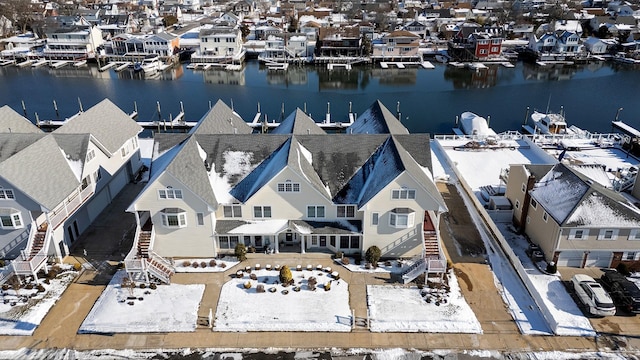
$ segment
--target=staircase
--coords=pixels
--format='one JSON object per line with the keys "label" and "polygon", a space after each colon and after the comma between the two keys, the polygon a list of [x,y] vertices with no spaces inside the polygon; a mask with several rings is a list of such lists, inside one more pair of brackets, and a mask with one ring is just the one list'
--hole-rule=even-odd
{"label": "staircase", "polygon": [[46,227],[44,227],[44,230],[41,226],[37,231],[33,240],[33,243],[30,250],[29,249],[28,258],[30,260],[36,255],[43,249],[45,245],[46,233]]}
{"label": "staircase", "polygon": [[425,258],[430,259],[435,259],[439,258],[440,254],[440,247],[439,240],[435,231],[424,231],[425,256]]}
{"label": "staircase", "polygon": [[139,234],[137,246],[137,256],[140,258],[149,258],[149,249],[151,241],[152,233],[151,231],[141,231]]}
{"label": "staircase", "polygon": [[147,280],[152,276],[164,282],[169,284],[172,276],[175,272],[172,264],[161,256],[152,251],[155,234],[152,224],[149,222],[141,227],[137,232],[133,247],[125,259],[125,266],[128,273],[134,273],[143,274]]}
{"label": "staircase", "polygon": [[150,251],[150,257],[146,259],[147,269],[150,274],[163,281],[167,283],[170,283],[171,276],[174,275],[175,272],[172,265],[168,261],[156,254]]}

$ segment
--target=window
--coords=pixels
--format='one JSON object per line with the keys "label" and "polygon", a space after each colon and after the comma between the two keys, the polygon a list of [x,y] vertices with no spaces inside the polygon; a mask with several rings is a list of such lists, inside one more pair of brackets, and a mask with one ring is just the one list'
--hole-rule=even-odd
{"label": "window", "polygon": [[617,229],[601,229],[599,232],[597,239],[600,240],[615,240],[617,239],[618,231]]}
{"label": "window", "polygon": [[353,249],[358,249],[359,247],[360,241],[360,237],[358,236],[351,236],[350,239],[350,248]]}
{"label": "window", "polygon": [[408,228],[414,226],[415,213],[412,209],[408,208],[396,208],[391,211],[389,225],[396,228]]}
{"label": "window", "polygon": [[373,213],[372,214],[372,225],[378,225],[379,221],[379,213],[375,212]]}
{"label": "window", "polygon": [[182,209],[178,208],[166,208],[161,211],[162,219],[162,225],[169,228],[179,228],[186,227],[187,223],[186,222],[186,211]]}
{"label": "window", "polygon": [[91,183],[91,176],[89,175],[82,179],[81,188],[81,190],[83,190],[87,188]]}
{"label": "window", "polygon": [[21,218],[21,214],[19,210],[11,208],[0,209],[0,224],[2,229],[12,229],[23,228],[23,222]]}
{"label": "window", "polygon": [[128,155],[129,151],[128,146],[128,144],[125,144],[121,149],[121,155],[123,158]]}
{"label": "window", "polygon": [[238,243],[239,237],[237,236],[220,236],[218,237],[219,247],[221,249],[235,249],[235,248]]}
{"label": "window", "polygon": [[196,216],[197,221],[197,225],[202,226],[204,225],[204,214],[202,213],[197,213]]}
{"label": "window", "polygon": [[324,218],[325,216],[325,207],[323,206],[307,206],[307,217],[312,218]]}
{"label": "window", "polygon": [[340,218],[351,218],[355,217],[355,205],[340,205],[338,206],[337,207],[337,217]]}
{"label": "window", "polygon": [[340,236],[340,248],[343,249],[348,249],[350,244],[350,236]]}
{"label": "window", "polygon": [[395,189],[393,190],[392,191],[392,199],[415,199],[416,197],[416,190],[400,189]]}
{"label": "window", "polygon": [[491,43],[495,45],[495,44],[499,44],[501,43],[501,39],[493,39],[492,38]]}
{"label": "window", "polygon": [[587,229],[571,229],[569,235],[569,239],[576,240],[582,240],[587,239],[589,232]]}
{"label": "window", "polygon": [[546,223],[548,219],[548,215],[546,211],[543,213],[543,219]]}
{"label": "window", "polygon": [[254,206],[254,217],[257,218],[271,218],[271,207],[269,206]]}
{"label": "window", "polygon": [[158,190],[158,194],[160,199],[182,199],[182,191],[179,189],[174,189],[168,188],[166,189],[160,189]]}
{"label": "window", "polygon": [[100,169],[98,169],[94,172],[93,176],[94,174],[94,182],[97,183],[101,178],[101,174]]}
{"label": "window", "polygon": [[486,54],[487,52],[487,50],[485,49],[480,49],[480,54]]}
{"label": "window", "polygon": [[531,201],[531,206],[533,209],[537,209],[537,202],[536,200],[532,198]]}
{"label": "window", "polygon": [[336,245],[336,236],[330,236],[330,246],[335,247]]}
{"label": "window", "polygon": [[280,192],[300,192],[300,184],[298,183],[293,183],[289,181],[288,181],[284,183],[278,183],[277,186],[277,191]]}
{"label": "window", "polygon": [[631,240],[640,240],[640,229],[632,229],[630,232],[628,239]]}
{"label": "window", "polygon": [[318,237],[314,235],[314,236],[311,237],[311,246],[316,247],[318,246]]}
{"label": "window", "polygon": [[521,189],[523,193],[526,192],[526,186],[524,182],[521,187]]}
{"label": "window", "polygon": [[13,190],[11,189],[0,189],[0,199],[15,199]]}
{"label": "window", "polygon": [[630,252],[624,252],[622,256],[622,260],[631,261],[640,260],[640,252],[634,251]]}
{"label": "window", "polygon": [[223,209],[224,217],[232,217],[237,218],[242,217],[241,206],[239,205],[230,205],[228,206],[224,206]]}
{"label": "window", "polygon": [[499,51],[499,47],[495,46],[497,47],[491,47],[491,52],[497,53]]}
{"label": "window", "polygon": [[86,161],[87,163],[91,161],[94,157],[95,159],[95,152],[92,148],[91,150],[89,150],[86,156]]}
{"label": "window", "polygon": [[520,204],[519,200],[516,200],[515,204],[515,208],[518,209],[519,209],[520,205]]}

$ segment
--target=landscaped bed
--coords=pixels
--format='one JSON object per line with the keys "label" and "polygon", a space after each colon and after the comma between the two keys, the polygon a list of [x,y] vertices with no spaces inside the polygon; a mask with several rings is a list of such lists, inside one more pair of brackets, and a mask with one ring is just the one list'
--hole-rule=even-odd
{"label": "landscaped bed", "polygon": [[[324,269],[304,270],[291,269],[293,284],[285,287],[280,281],[278,267],[274,265],[271,270],[240,271],[239,276],[228,281],[222,288],[217,308],[214,326],[214,331],[326,331],[347,332],[351,330],[351,311],[349,307],[348,284],[343,280],[338,280]],[[316,279],[315,290],[309,281],[312,277]],[[325,290],[326,284],[330,284],[329,290]],[[261,284],[261,290],[257,289]]]}
{"label": "landscaped bed", "polygon": [[186,285],[175,284],[167,285],[153,285],[154,289],[145,284],[142,289],[139,283],[133,289],[125,279],[127,275],[125,271],[120,270],[114,275],[110,283],[98,299],[79,329],[79,333],[131,333],[154,332],[186,332],[195,331],[197,323],[199,305],[205,288],[204,284]]}

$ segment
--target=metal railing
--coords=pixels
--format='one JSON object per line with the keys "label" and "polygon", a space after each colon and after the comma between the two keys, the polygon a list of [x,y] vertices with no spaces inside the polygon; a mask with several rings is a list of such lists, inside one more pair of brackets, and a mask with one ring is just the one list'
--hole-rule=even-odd
{"label": "metal railing", "polygon": [[92,195],[94,190],[92,186],[89,186],[82,190],[78,188],[64,200],[62,204],[58,205],[52,212],[50,219],[51,226],[55,229],[61,224],[79,207]]}

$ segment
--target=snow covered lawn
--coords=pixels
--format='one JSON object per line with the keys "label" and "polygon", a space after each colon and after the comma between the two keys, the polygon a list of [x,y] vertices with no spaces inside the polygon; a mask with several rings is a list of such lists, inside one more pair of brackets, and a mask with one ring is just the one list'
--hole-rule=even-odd
{"label": "snow covered lawn", "polygon": [[[238,264],[238,261],[222,259],[223,260],[217,259],[214,260],[210,259],[187,259],[181,260],[177,259],[179,260],[175,260],[175,269],[176,273],[215,272],[223,272]],[[215,260],[215,264],[211,262]],[[206,264],[202,267],[202,263]]]}
{"label": "snow covered lawn", "polygon": [[395,274],[400,273],[414,263],[410,260],[407,260],[400,262],[394,260],[390,261],[389,265],[386,265],[386,262],[379,262],[377,267],[368,269],[366,267],[366,261],[362,260],[361,265],[356,265],[354,259],[346,257],[350,260],[350,264],[344,264],[341,259],[335,259],[336,264],[338,264],[352,272],[382,273],[393,273]]}
{"label": "snow covered lawn", "polygon": [[547,275],[540,272],[525,252],[528,244],[525,238],[517,234],[511,225],[499,223],[498,227],[519,259],[526,271],[529,279],[537,291],[544,304],[543,310],[552,320],[551,326],[555,325],[554,331],[557,335],[576,336],[595,336],[596,334],[589,320],[583,313],[573,299],[569,294],[560,277],[555,275]]}
{"label": "snow covered lawn", "polygon": [[[122,279],[126,276],[126,272],[122,269],[114,275],[110,283],[98,299],[79,329],[79,333],[130,333],[153,332],[188,332],[196,330],[198,307],[205,289],[203,284],[189,285],[172,284],[168,285],[158,285],[156,290],[135,288],[132,296],[129,289],[121,288]],[[135,300],[129,300],[128,297],[135,297]]]}
{"label": "snow covered lawn", "polygon": [[[292,268],[292,274],[296,285],[285,287],[276,283],[280,272],[273,270],[263,270],[253,271],[258,280],[251,280],[249,275],[245,273],[242,278],[235,278],[227,282],[222,288],[216,312],[214,331],[324,331],[347,332],[351,330],[351,311],[349,307],[349,299],[348,284],[343,280],[333,280],[329,273],[317,270],[306,270],[298,271]],[[317,279],[316,290],[310,291],[308,284],[308,279],[313,276]],[[330,291],[324,291],[323,285],[332,280]],[[257,284],[263,284],[265,292],[257,293]],[[247,281],[251,282],[251,288],[246,290],[243,286]],[[300,287],[299,291],[295,291],[294,287]]]}
{"label": "snow covered lawn", "polygon": [[367,298],[370,315],[370,327],[373,332],[431,332],[454,333],[482,333],[480,323],[462,295],[455,275],[448,274],[450,290],[449,294],[444,294],[447,302],[436,305],[437,297],[428,295],[431,302],[427,302],[425,297],[421,295],[423,291],[427,292],[427,286],[422,291],[416,287],[405,287],[381,285],[367,285]]}
{"label": "snow covered lawn", "polygon": [[[19,290],[18,294],[12,289],[2,291],[2,297],[3,301],[0,301],[0,335],[32,335],[35,330],[49,311],[57,301],[67,287],[78,274],[74,271],[67,271],[60,274],[55,278],[50,281],[50,284],[45,284],[42,279],[38,279],[46,291],[38,292],[37,287],[29,290],[23,288]],[[27,302],[17,300],[21,296],[27,296]]]}

